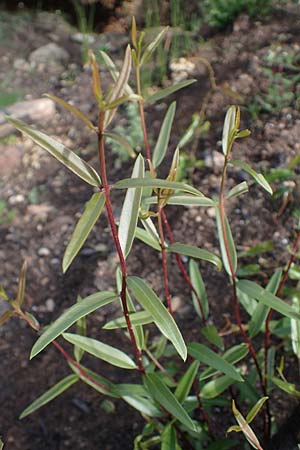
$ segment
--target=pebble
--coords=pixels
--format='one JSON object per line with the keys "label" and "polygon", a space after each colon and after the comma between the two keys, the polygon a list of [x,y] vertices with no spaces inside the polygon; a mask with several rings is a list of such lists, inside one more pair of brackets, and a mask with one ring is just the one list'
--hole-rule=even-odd
{"label": "pebble", "polygon": [[213,218],[217,217],[216,216],[216,211],[215,207],[211,207],[206,209],[206,214],[207,212],[208,217]]}
{"label": "pebble", "polygon": [[53,299],[51,298],[50,298],[46,300],[45,305],[47,311],[49,312],[53,312],[55,308],[55,303]]}
{"label": "pebble", "polygon": [[51,255],[50,254],[50,250],[49,249],[45,247],[41,247],[38,251],[38,255],[42,257],[47,256]]}
{"label": "pebble", "polygon": [[25,199],[24,195],[20,194],[15,195],[11,196],[8,200],[8,202],[10,205],[14,205],[22,203],[26,200]]}

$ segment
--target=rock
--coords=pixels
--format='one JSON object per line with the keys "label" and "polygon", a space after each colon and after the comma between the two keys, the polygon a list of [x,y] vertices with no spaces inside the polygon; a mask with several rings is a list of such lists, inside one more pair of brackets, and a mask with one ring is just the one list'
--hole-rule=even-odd
{"label": "rock", "polygon": [[21,165],[22,161],[22,155],[23,153],[20,147],[15,145],[0,145],[0,177],[9,176],[13,173],[17,171]]}
{"label": "rock", "polygon": [[95,43],[95,38],[93,35],[85,33],[76,33],[71,36],[71,40],[72,40],[77,43],[82,44],[87,44],[91,45]]}
{"label": "rock", "polygon": [[46,300],[45,305],[47,311],[49,312],[53,312],[55,308],[55,303],[53,299],[51,298],[50,298]]}
{"label": "rock", "polygon": [[180,57],[182,58],[172,60],[170,64],[170,69],[172,73],[172,78],[175,82],[179,82],[184,80],[195,74],[196,70],[196,64],[192,61],[186,58]]}
{"label": "rock", "polygon": [[41,122],[48,121],[54,116],[56,111],[54,102],[50,99],[44,98],[39,99],[31,100],[16,103],[8,107],[4,110],[0,111],[0,139],[12,133],[17,130],[11,125],[7,122],[5,118],[5,114],[13,116],[15,118],[23,120],[30,123]]}
{"label": "rock", "polygon": [[206,150],[204,159],[206,167],[211,168],[215,171],[218,172],[222,170],[224,163],[224,156],[223,154],[215,150],[211,152]]}
{"label": "rock", "polygon": [[42,257],[47,256],[49,256],[50,252],[50,250],[49,249],[45,247],[41,247],[40,249],[39,247],[38,254],[38,255]]}
{"label": "rock", "polygon": [[29,61],[35,65],[43,64],[58,65],[64,65],[63,66],[67,64],[70,58],[69,54],[66,50],[54,43],[50,43],[40,47],[32,52],[29,56]]}
{"label": "rock", "polygon": [[18,195],[13,195],[10,197],[9,198],[8,203],[13,206],[14,205],[20,204],[24,202],[25,200],[25,199],[24,195],[20,194],[16,194]]}

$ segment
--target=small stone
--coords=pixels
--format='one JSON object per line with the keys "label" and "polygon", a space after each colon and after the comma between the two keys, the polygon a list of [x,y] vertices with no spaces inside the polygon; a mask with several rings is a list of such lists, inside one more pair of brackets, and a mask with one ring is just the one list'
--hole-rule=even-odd
{"label": "small stone", "polygon": [[24,202],[25,200],[24,196],[21,194],[16,194],[18,195],[14,195],[9,198],[8,202],[10,205],[14,205],[19,204]]}
{"label": "small stone", "polygon": [[86,44],[86,43],[90,45],[95,43],[95,38],[93,35],[84,33],[76,33],[71,36],[71,40],[77,43],[82,44]]}
{"label": "small stone", "polygon": [[50,250],[49,249],[45,247],[41,247],[38,251],[38,255],[42,257],[47,256],[51,255],[50,254]]}
{"label": "small stone", "polygon": [[30,62],[35,64],[37,66],[40,64],[45,64],[49,65],[54,64],[66,65],[70,58],[69,54],[66,50],[54,43],[50,43],[40,47],[32,52],[29,57]]}
{"label": "small stone", "polygon": [[208,217],[213,218],[217,217],[216,216],[216,209],[213,207],[208,208],[206,210],[206,214],[207,212]]}
{"label": "small stone", "polygon": [[53,312],[55,308],[56,305],[55,304],[54,300],[51,298],[50,298],[46,300],[45,305],[47,311],[49,312]]}
{"label": "small stone", "polygon": [[212,152],[210,151],[206,151],[205,154],[204,158],[205,166],[209,168],[211,168],[218,171],[221,171],[223,167],[224,163],[224,155],[221,153],[217,151],[213,150]]}

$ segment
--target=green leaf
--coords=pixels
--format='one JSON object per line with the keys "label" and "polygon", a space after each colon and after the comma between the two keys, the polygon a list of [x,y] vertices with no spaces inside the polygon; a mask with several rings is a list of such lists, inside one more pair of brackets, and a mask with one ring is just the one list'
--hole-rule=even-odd
{"label": "green leaf", "polygon": [[173,102],[169,107],[166,114],[162,124],[156,145],[154,149],[152,162],[155,169],[160,165],[164,158],[168,147],[170,136],[172,126],[174,119],[176,107],[176,102]]}
{"label": "green leaf", "polygon": [[162,89],[156,92],[148,97],[146,95],[145,101],[146,103],[151,104],[152,104],[174,93],[179,90],[184,88],[196,82],[198,80],[194,79],[189,79],[191,80],[186,80],[182,81],[164,89]]}
{"label": "green leaf", "polygon": [[207,365],[227,375],[237,381],[243,381],[242,377],[234,366],[227,361],[216,353],[203,344],[195,343],[189,343],[188,346],[188,351],[190,355],[194,358]]}
{"label": "green leaf", "polygon": [[[123,254],[125,258],[127,257],[130,252],[134,238],[138,219],[139,211],[142,195],[142,188],[129,188],[126,194],[122,209],[119,226],[118,233],[120,243]],[[144,178],[144,161],[143,156],[139,155],[136,160],[133,170],[132,175],[132,179],[137,178]]]}
{"label": "green leaf", "polygon": [[230,199],[241,195],[249,191],[248,186],[246,181],[244,181],[242,182],[231,189],[226,196],[227,199]]}
{"label": "green leaf", "polygon": [[194,258],[204,260],[209,262],[215,265],[220,270],[222,266],[221,260],[217,256],[210,252],[206,250],[200,249],[194,246],[182,244],[180,243],[175,243],[168,246],[167,251],[184,255]]}
{"label": "green leaf", "polygon": [[126,369],[135,369],[136,365],[132,359],[126,354],[118,349],[97,340],[83,336],[70,333],[63,333],[63,337],[69,342],[79,347],[85,351],[107,362],[112,365]]}
{"label": "green leaf", "polygon": [[202,328],[201,331],[201,332],[209,342],[218,347],[219,349],[224,350],[224,345],[223,341],[218,332],[217,328],[213,325],[209,325],[207,326]]}
{"label": "green leaf", "polygon": [[26,277],[27,265],[26,261],[24,261],[22,266],[19,278],[18,288],[16,300],[17,305],[20,307],[22,306],[24,299],[26,283]]}
{"label": "green leaf", "polygon": [[61,143],[50,137],[44,133],[33,128],[21,121],[10,117],[6,117],[9,122],[16,128],[29,137],[36,143],[46,150],[60,162],[77,175],[89,184],[97,187],[101,186],[101,179],[95,170],[72,151],[67,148]]}
{"label": "green leaf", "polygon": [[225,155],[229,154],[230,151],[232,146],[234,133],[237,131],[236,124],[236,120],[237,110],[236,106],[231,105],[228,109],[225,118],[224,122],[222,140],[222,144],[223,154]]}
{"label": "green leaf", "polygon": [[[101,56],[104,62],[104,63],[110,72],[114,81],[116,82],[118,80],[119,76],[119,72],[116,67],[114,63],[107,53],[103,52],[105,51],[100,51]],[[134,92],[127,83],[125,86],[125,88],[124,92],[128,95],[132,95],[135,93]]]}
{"label": "green leaf", "polygon": [[93,294],[87,297],[81,302],[75,304],[64,312],[56,321],[52,323],[38,339],[31,350],[30,359],[34,358],[39,353],[58,336],[81,318],[102,307],[114,301],[118,296],[113,292],[106,291]]}
{"label": "green leaf", "polygon": [[[229,260],[230,257],[231,262],[234,273],[236,272],[237,266],[237,256],[235,247],[230,227],[228,220],[226,216],[224,217],[225,225],[225,235],[224,237],[221,220],[219,208],[216,208],[216,218],[218,235],[219,239],[222,258],[225,270],[231,278],[232,276]],[[226,244],[225,245],[226,240],[228,244],[229,255],[227,255]]]}
{"label": "green leaf", "polygon": [[124,401],[141,413],[147,415],[145,416],[154,417],[160,417],[163,415],[162,414],[156,406],[151,402],[149,398],[147,398],[136,396],[132,396],[124,395],[122,397]]}
{"label": "green leaf", "polygon": [[175,396],[180,403],[183,403],[190,391],[193,384],[195,378],[198,372],[199,367],[200,363],[198,361],[194,361],[190,366],[183,376],[181,378],[179,382],[175,392]]}
{"label": "green leaf", "polygon": [[90,129],[97,132],[97,127],[95,127],[85,114],[67,102],[60,98],[54,95],[50,94],[45,94],[45,96],[51,99],[70,112],[76,117],[79,119]]}
{"label": "green leaf", "polygon": [[146,230],[139,227],[137,227],[135,231],[135,237],[143,242],[149,246],[153,248],[158,251],[161,251],[161,247],[159,242],[156,238],[155,240],[152,235],[147,231]]}
{"label": "green leaf", "polygon": [[235,383],[234,379],[226,375],[225,375],[210,381],[203,386],[200,393],[200,397],[206,400],[207,399],[212,399],[217,397],[221,394],[231,385]]}
{"label": "green leaf", "polygon": [[[191,282],[199,297],[203,308],[204,314],[205,319],[207,319],[209,312],[209,306],[205,286],[198,265],[195,261],[191,259],[189,263],[189,270]],[[201,312],[196,295],[192,291],[192,298],[194,307],[199,317],[202,318]]]}
{"label": "green leaf", "polygon": [[300,398],[300,393],[296,388],[295,384],[289,383],[281,379],[274,376],[269,376],[271,377],[268,377],[278,388],[287,393],[295,397]]}
{"label": "green leaf", "polygon": [[[131,323],[133,326],[140,325],[145,325],[153,322],[153,318],[151,314],[149,312],[145,311],[137,311],[139,312],[134,312],[129,314]],[[103,329],[107,329],[105,330],[111,329],[126,328],[127,326],[126,320],[123,316],[110,321],[103,326]]]}
{"label": "green leaf", "polygon": [[144,65],[151,57],[153,53],[159,45],[165,36],[169,28],[170,27],[165,27],[156,37],[145,49],[140,61],[140,66]]}
{"label": "green leaf", "polygon": [[4,444],[0,436],[0,450],[2,450],[4,448]]}
{"label": "green leaf", "polygon": [[230,160],[230,164],[236,167],[240,168],[246,172],[260,185],[271,195],[273,194],[273,191],[270,185],[262,174],[258,173],[253,169],[246,163],[242,161],[238,160]]}
{"label": "green leaf", "polygon": [[[223,355],[224,360],[231,364],[234,364],[238,362],[244,358],[249,352],[248,346],[243,343],[232,347],[226,351]],[[217,369],[217,371],[211,368],[208,368],[201,373],[200,380],[204,380],[219,373]]]}
{"label": "green leaf", "polygon": [[[111,397],[117,398],[119,397],[115,392],[114,394],[114,389],[115,385],[104,377],[96,373],[82,365],[80,365],[81,370],[75,365],[70,362],[69,361],[69,365],[74,372],[83,382],[91,387],[98,392],[102,394],[107,395]],[[84,376],[85,373],[88,376]]]}
{"label": "green leaf", "polygon": [[161,435],[161,450],[177,450],[177,444],[176,431],[172,423],[170,423],[165,426]]}
{"label": "green leaf", "polygon": [[[86,336],[87,325],[86,322],[86,316],[85,316],[81,318],[76,322],[76,333],[82,335],[82,336]],[[76,361],[79,362],[80,362],[84,353],[84,351],[78,347],[76,346],[74,346],[74,356]],[[79,296],[77,298],[77,302],[79,303],[84,300]]]}
{"label": "green leaf", "polygon": [[[216,206],[216,203],[211,199],[202,195],[203,196],[185,195],[176,194],[171,196],[167,199],[167,204],[171,205],[186,206],[194,206],[211,207]],[[157,204],[158,202],[157,196],[154,196],[150,197],[144,199],[145,204]]]}
{"label": "green leaf", "polygon": [[[267,316],[270,309],[269,307],[262,303],[258,303],[257,307],[256,307],[249,323],[249,335],[251,338],[257,335],[264,325]],[[279,286],[282,276],[282,271],[283,270],[279,269],[274,272],[266,288],[270,293],[275,294]]]}
{"label": "green leaf", "polygon": [[[291,319],[291,338],[292,348],[294,353],[299,360],[300,358],[300,322],[299,320]],[[292,299],[292,303],[295,308],[299,313],[300,310],[300,301],[298,297],[293,295]]]}
{"label": "green leaf", "polygon": [[270,398],[266,396],[264,397],[263,397],[251,408],[246,417],[246,421],[248,424],[252,422],[263,406],[265,402]]}
{"label": "green leaf", "polygon": [[254,298],[285,316],[299,320],[300,318],[300,313],[296,311],[293,307],[286,303],[276,296],[252,281],[246,280],[240,280],[237,284],[238,288],[247,295],[252,298]]}
{"label": "green leaf", "polygon": [[104,135],[105,137],[109,138],[114,141],[118,143],[120,146],[126,150],[128,154],[131,158],[135,158],[136,156],[135,150],[133,148],[129,141],[124,137],[116,133],[112,132],[105,132]]}
{"label": "green leaf", "polygon": [[174,417],[178,420],[191,431],[197,432],[197,428],[196,426],[185,410],[171,391],[155,373],[150,374],[146,374],[145,377],[146,386],[147,386],[154,399],[161,405]]}
{"label": "green leaf", "polygon": [[93,194],[90,200],[86,203],[84,211],[77,224],[65,251],[63,259],[62,267],[63,273],[65,273],[77,255],[84,244],[94,226],[100,215],[105,204],[105,197],[104,193],[97,192]]}
{"label": "green leaf", "polygon": [[252,447],[253,447],[258,450],[262,450],[262,448],[255,434],[242,415],[236,408],[234,400],[232,402],[232,408],[235,418],[243,433],[245,437]]}
{"label": "green leaf", "polygon": [[203,194],[195,188],[184,183],[155,178],[128,178],[119,181],[114,184],[112,188],[119,189],[124,189],[138,187],[164,188],[166,188],[188,192],[202,198]]}
{"label": "green leaf", "polygon": [[187,355],[187,351],[185,343],[176,323],[157,295],[155,293],[145,282],[145,281],[137,277],[128,277],[127,280],[128,286],[131,290],[136,298],[143,308],[151,314],[155,323],[164,336],[170,340],[183,360],[186,360]]}
{"label": "green leaf", "polygon": [[24,418],[41,407],[48,403],[69,388],[73,384],[78,381],[78,376],[74,374],[65,377],[39,397],[20,414],[19,420]]}
{"label": "green leaf", "polygon": [[268,252],[273,250],[274,247],[273,242],[274,241],[263,241],[265,242],[260,242],[260,243],[251,247],[247,250],[243,251],[239,253],[239,257],[243,257],[245,256],[250,257],[259,255],[262,253]]}

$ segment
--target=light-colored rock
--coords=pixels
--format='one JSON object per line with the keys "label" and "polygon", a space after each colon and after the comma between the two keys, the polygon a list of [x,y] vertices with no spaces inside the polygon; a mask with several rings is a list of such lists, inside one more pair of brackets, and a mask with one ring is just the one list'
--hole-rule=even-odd
{"label": "light-colored rock", "polygon": [[23,152],[18,146],[14,145],[0,145],[0,175],[1,177],[10,175],[18,170],[22,162],[22,156]]}
{"label": "light-colored rock", "polygon": [[54,102],[50,99],[46,98],[40,98],[42,99],[37,99],[19,102],[12,105],[8,107],[4,110],[0,111],[0,139],[14,132],[15,128],[11,124],[6,121],[5,115],[10,115],[16,118],[24,121],[30,123],[35,123],[47,121],[51,119],[55,114],[56,110]]}
{"label": "light-colored rock", "polygon": [[179,82],[184,80],[195,74],[196,70],[196,64],[192,61],[186,58],[182,57],[177,59],[173,59],[170,64],[170,69],[172,73],[172,78],[175,82]]}
{"label": "light-colored rock", "polygon": [[204,156],[205,165],[206,167],[211,168],[216,171],[221,171],[223,167],[224,163],[224,154],[214,150],[211,152],[209,151],[205,152],[205,158]]}
{"label": "light-colored rock", "polygon": [[55,308],[56,305],[55,304],[54,300],[51,298],[50,298],[46,300],[45,305],[47,311],[49,312],[53,312]]}
{"label": "light-colored rock", "polygon": [[85,33],[78,33],[80,32],[76,33],[71,36],[71,40],[72,40],[77,43],[82,44],[87,44],[91,45],[95,43],[95,38],[93,35]]}
{"label": "light-colored rock", "polygon": [[40,249],[39,247],[38,254],[39,256],[43,257],[48,256],[50,255],[50,251],[49,249],[45,247],[41,247]]}
{"label": "light-colored rock", "polygon": [[35,65],[44,64],[58,64],[63,66],[67,64],[70,58],[69,54],[66,50],[54,43],[50,43],[40,47],[32,52],[29,57],[29,61]]}

